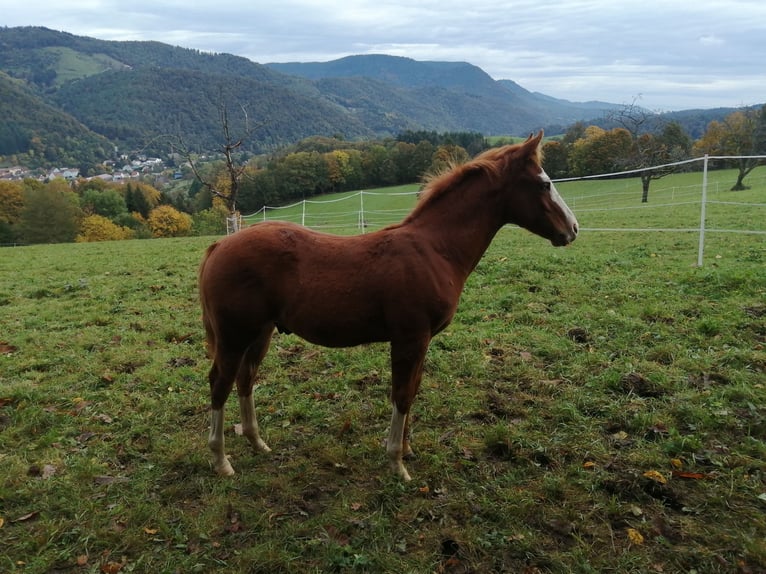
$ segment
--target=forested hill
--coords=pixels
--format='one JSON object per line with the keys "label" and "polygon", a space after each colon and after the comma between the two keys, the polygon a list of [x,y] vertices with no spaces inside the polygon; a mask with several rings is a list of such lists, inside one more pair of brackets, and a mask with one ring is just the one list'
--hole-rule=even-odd
{"label": "forested hill", "polygon": [[60,163],[75,154],[84,162],[117,149],[164,153],[180,137],[188,148],[203,151],[217,149],[221,141],[220,104],[224,104],[235,122],[245,109],[254,134],[248,141],[249,151],[268,151],[313,135],[338,136],[353,140],[394,136],[403,131],[478,132],[487,135],[524,135],[544,127],[548,133],[560,132],[573,122],[597,120],[613,105],[600,103],[577,104],[528,91],[511,81],[495,81],[479,68],[468,63],[424,62],[388,56],[354,56],[322,64],[260,64],[231,54],[212,54],[155,42],[117,42],[77,36],[40,27],[0,28],[0,75],[0,89],[5,96],[0,99],[0,162],[19,157],[29,161]]}

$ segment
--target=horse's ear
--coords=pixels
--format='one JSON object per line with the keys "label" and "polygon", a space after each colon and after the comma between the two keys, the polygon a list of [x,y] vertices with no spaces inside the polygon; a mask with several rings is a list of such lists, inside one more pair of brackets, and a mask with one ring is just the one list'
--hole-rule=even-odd
{"label": "horse's ear", "polygon": [[537,135],[531,134],[524,143],[523,147],[526,153],[530,154],[535,152],[539,146],[544,134],[543,130],[540,130]]}

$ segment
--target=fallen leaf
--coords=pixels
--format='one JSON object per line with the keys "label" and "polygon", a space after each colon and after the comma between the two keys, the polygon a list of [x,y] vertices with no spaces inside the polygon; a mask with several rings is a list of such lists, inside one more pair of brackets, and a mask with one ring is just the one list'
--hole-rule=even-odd
{"label": "fallen leaf", "polygon": [[39,515],[39,511],[35,511],[28,513],[17,518],[11,521],[12,522],[23,522],[28,521],[35,518]]}
{"label": "fallen leaf", "polygon": [[430,490],[429,486],[424,486],[419,488],[419,492],[423,494],[427,494],[431,491]]}
{"label": "fallen leaf", "polygon": [[663,485],[667,483],[667,479],[659,472],[655,470],[650,470],[643,473],[644,477]]}
{"label": "fallen leaf", "polygon": [[104,574],[116,574],[123,568],[123,564],[109,561],[101,565],[100,571]]}
{"label": "fallen leaf", "polygon": [[643,544],[644,540],[643,536],[638,530],[631,528],[627,528],[627,534],[629,541],[633,544],[639,545]]}
{"label": "fallen leaf", "polygon": [[347,419],[338,433],[338,437],[340,438],[350,430],[352,425],[350,419]]}
{"label": "fallen leaf", "polygon": [[363,505],[362,504],[362,503],[357,502],[350,504],[350,508],[354,511],[357,511],[361,509]]}
{"label": "fallen leaf", "polygon": [[77,442],[81,444],[83,444],[95,436],[96,436],[96,434],[90,431],[85,431],[76,437]]}
{"label": "fallen leaf", "polygon": [[17,351],[18,349],[17,347],[9,344],[10,343],[4,342],[0,342],[0,354],[11,354]]}
{"label": "fallen leaf", "polygon": [[144,527],[144,532],[149,535],[156,535],[159,531],[158,529],[154,528],[152,528]]}
{"label": "fallen leaf", "polygon": [[590,470],[595,468],[596,467],[596,463],[592,461],[587,461],[583,464],[583,468],[586,469]]}
{"label": "fallen leaf", "polygon": [[677,458],[670,459],[670,463],[673,468],[678,469],[682,468],[683,464],[681,460]]}
{"label": "fallen leaf", "polygon": [[88,556],[86,555],[79,555],[76,560],[76,562],[77,566],[82,567],[86,566],[88,562]]}
{"label": "fallen leaf", "polygon": [[3,518],[1,516],[0,519],[0,529],[2,529],[4,525],[5,522]]}
{"label": "fallen leaf", "polygon": [[703,479],[707,477],[706,475],[702,473],[680,471],[672,470],[672,476],[679,478],[696,480]]}

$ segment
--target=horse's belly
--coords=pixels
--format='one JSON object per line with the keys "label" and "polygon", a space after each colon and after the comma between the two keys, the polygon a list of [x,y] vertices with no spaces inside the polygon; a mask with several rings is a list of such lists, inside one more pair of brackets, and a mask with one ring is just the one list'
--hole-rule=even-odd
{"label": "horse's belly", "polygon": [[328,322],[323,324],[307,325],[301,325],[290,331],[311,343],[327,347],[350,347],[368,343],[386,341],[390,339],[383,329],[367,325],[363,326],[342,324]]}
{"label": "horse's belly", "polygon": [[283,320],[277,322],[278,326],[295,334],[312,343],[329,347],[345,347],[390,340],[384,311],[363,304],[351,297],[349,298],[336,300],[329,304],[316,301],[306,301],[292,310],[287,312]]}

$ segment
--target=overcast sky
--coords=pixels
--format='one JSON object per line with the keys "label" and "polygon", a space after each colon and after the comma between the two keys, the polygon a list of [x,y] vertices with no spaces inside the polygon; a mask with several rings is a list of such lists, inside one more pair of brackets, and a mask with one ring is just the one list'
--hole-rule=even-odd
{"label": "overcast sky", "polygon": [[188,48],[241,55],[259,63],[297,61],[326,61],[353,54],[391,54],[421,60],[465,61],[480,67],[496,79],[510,79],[529,90],[573,101],[601,100],[619,104],[635,102],[656,112],[693,108],[730,107],[766,103],[766,2],[762,0],[644,0],[640,2],[597,0],[343,0],[219,0],[211,3],[188,0],[0,0],[0,26],[34,25],[107,40],[152,40]]}

